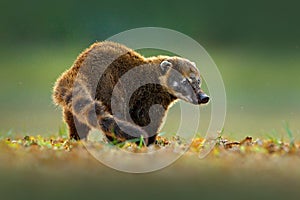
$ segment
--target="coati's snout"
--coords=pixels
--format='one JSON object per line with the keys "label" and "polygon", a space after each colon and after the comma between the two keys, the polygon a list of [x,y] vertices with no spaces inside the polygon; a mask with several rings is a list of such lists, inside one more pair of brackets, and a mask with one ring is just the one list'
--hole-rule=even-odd
{"label": "coati's snout", "polygon": [[205,104],[209,102],[210,97],[206,94],[202,92],[198,94],[198,100],[199,98],[198,103],[201,104]]}

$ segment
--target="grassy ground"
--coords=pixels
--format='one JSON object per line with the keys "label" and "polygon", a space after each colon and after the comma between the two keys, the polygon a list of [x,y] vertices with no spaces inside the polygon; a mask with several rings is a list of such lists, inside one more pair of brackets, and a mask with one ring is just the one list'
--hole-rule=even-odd
{"label": "grassy ground", "polygon": [[[215,199],[219,198],[246,199],[297,199],[299,195],[300,161],[300,143],[291,139],[287,141],[283,141],[279,138],[255,139],[249,136],[238,141],[231,141],[221,137],[217,139],[217,144],[208,156],[203,159],[199,159],[198,154],[202,147],[203,139],[199,138],[194,139],[189,149],[181,158],[171,165],[161,170],[146,174],[128,174],[116,171],[100,163],[87,151],[83,142],[69,141],[63,134],[58,137],[27,136],[14,138],[2,137],[0,144],[0,172],[1,181],[0,185],[1,197],[8,199],[64,199],[68,198],[79,199],[83,198],[96,199],[114,199],[118,198],[127,199],[159,199],[206,198]],[[177,145],[185,145],[177,140],[159,137],[155,148],[173,148]],[[122,148],[127,151],[146,152],[150,149],[127,142]],[[110,148],[114,152],[116,147],[102,143],[93,143],[93,147],[101,152],[103,146]],[[112,159],[115,154],[111,153]]]}

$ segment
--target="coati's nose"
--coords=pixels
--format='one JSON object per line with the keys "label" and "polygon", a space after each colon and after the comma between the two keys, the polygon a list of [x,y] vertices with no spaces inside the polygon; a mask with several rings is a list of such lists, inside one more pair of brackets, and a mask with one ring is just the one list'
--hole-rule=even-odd
{"label": "coati's nose", "polygon": [[201,104],[205,104],[209,102],[210,97],[204,93],[200,93],[199,96],[199,103]]}

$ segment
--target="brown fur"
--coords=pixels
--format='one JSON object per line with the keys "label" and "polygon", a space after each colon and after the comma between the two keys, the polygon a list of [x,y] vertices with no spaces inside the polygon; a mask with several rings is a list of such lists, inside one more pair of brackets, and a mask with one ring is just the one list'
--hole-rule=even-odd
{"label": "brown fur", "polygon": [[[146,144],[150,144],[154,142],[158,131],[164,117],[171,103],[175,101],[178,97],[177,93],[169,85],[173,79],[167,80],[171,73],[169,69],[165,70],[160,65],[163,61],[167,60],[172,63],[172,68],[177,70],[182,76],[187,77],[192,73],[197,79],[200,76],[198,70],[194,67],[190,61],[182,58],[161,56],[146,58],[134,51],[122,45],[111,42],[100,42],[94,44],[79,55],[72,67],[61,75],[58,79],[54,87],[53,98],[54,102],[62,107],[65,121],[68,125],[70,134],[70,138],[79,139],[85,138],[91,128],[96,128],[101,129],[109,140],[114,141],[122,142],[129,139],[144,137]],[[136,90],[130,98],[129,105],[129,114],[132,121],[121,113],[112,113],[111,101],[114,88],[122,76],[135,67],[140,67],[142,73],[148,76],[143,76],[143,80],[147,80],[150,84],[144,85]],[[128,91],[125,86],[125,90],[115,90],[119,98],[118,105],[122,107],[126,103],[122,99]],[[131,81],[140,82],[139,77],[124,78],[124,86]],[[163,109],[155,107],[153,111],[156,117],[151,117],[150,108],[156,104],[160,104]],[[180,95],[185,100],[184,95]],[[143,69],[139,66],[145,66]],[[163,84],[154,84],[156,83],[165,83]]]}

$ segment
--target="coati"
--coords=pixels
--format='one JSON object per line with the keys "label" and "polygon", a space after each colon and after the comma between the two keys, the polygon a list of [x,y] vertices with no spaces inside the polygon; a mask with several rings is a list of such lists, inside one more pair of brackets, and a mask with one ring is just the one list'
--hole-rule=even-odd
{"label": "coati", "polygon": [[[180,57],[158,56],[146,58],[135,51],[120,44],[108,41],[94,43],[78,56],[72,67],[61,75],[56,82],[54,87],[53,96],[54,103],[62,107],[64,119],[68,126],[69,130],[69,135],[71,139],[79,140],[87,137],[87,135],[92,128],[102,130],[108,140],[118,143],[133,139],[143,138],[144,144],[149,145],[155,142],[156,136],[162,123],[163,119],[171,104],[179,99],[198,105],[208,103],[210,97],[204,93],[200,87],[201,83],[200,75],[195,63]],[[132,92],[130,97],[127,101],[125,97],[134,84],[140,84],[145,83]],[[134,76],[126,76],[126,74],[137,68],[140,75]],[[113,100],[115,105],[117,111],[113,113]],[[123,106],[127,112],[121,111]]]}

